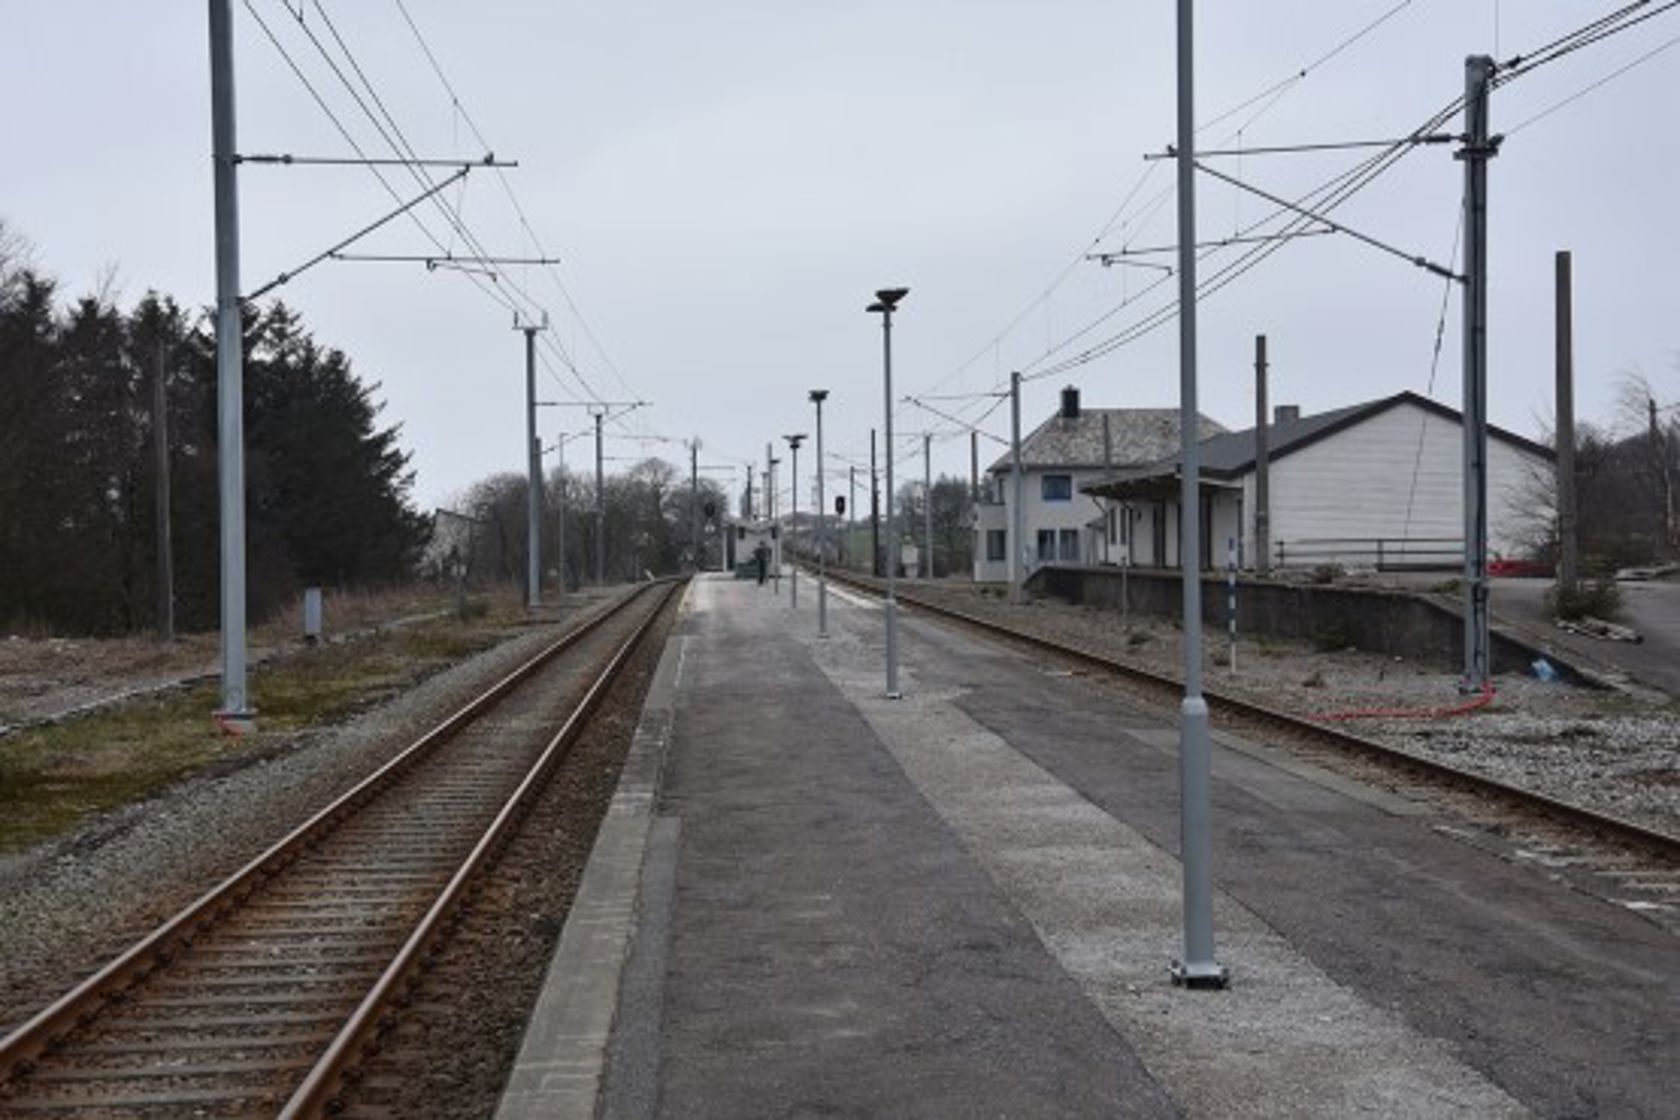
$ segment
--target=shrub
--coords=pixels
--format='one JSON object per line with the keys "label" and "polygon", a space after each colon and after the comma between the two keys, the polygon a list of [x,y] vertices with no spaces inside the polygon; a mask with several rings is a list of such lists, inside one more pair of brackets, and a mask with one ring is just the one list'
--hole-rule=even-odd
{"label": "shrub", "polygon": [[1335,582],[1346,574],[1345,570],[1340,564],[1330,563],[1316,565],[1312,570],[1310,576],[1310,581],[1315,584],[1330,584]]}
{"label": "shrub", "polygon": [[1547,609],[1559,619],[1574,620],[1589,616],[1607,620],[1616,620],[1623,617],[1624,603],[1621,588],[1612,578],[1601,578],[1579,583],[1573,593],[1566,593],[1556,584],[1547,591],[1545,601]]}
{"label": "shrub", "polygon": [[1345,620],[1337,618],[1322,622],[1313,629],[1311,640],[1313,647],[1319,652],[1335,652],[1354,646],[1354,632],[1352,626]]}

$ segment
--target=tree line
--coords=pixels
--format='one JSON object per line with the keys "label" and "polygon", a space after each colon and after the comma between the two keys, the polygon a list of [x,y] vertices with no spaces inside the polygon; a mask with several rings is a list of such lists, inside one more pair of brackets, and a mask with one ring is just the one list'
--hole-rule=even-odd
{"label": "tree line", "polygon": [[[696,488],[687,473],[662,458],[648,456],[618,474],[604,475],[598,497],[594,475],[553,468],[544,473],[540,495],[539,559],[545,584],[573,589],[595,581],[598,548],[604,582],[622,582],[720,565],[727,522],[726,495],[713,480],[700,479]],[[427,572],[440,576],[456,575],[471,581],[524,583],[527,576],[528,480],[524,474],[505,471],[475,482],[438,515],[438,532],[427,555]],[[563,519],[565,554],[560,556]]]}
{"label": "tree line", "polygon": [[[0,229],[0,626],[97,635],[128,633],[153,627],[160,611],[156,503],[162,478],[168,479],[175,616],[182,629],[212,628],[219,613],[217,398],[212,316],[151,291],[126,311],[105,295],[87,295],[61,306],[57,282],[22,259],[19,240]],[[251,617],[260,618],[305,585],[367,585],[410,577],[429,536],[430,522],[411,509],[409,455],[398,446],[398,426],[380,427],[376,388],[358,379],[343,351],[317,344],[296,313],[277,302],[264,309],[247,307],[244,315],[247,550],[247,593]],[[159,424],[167,434],[167,475],[153,452]],[[154,409],[155,390],[161,382],[163,410]]]}
{"label": "tree line", "polygon": [[[1647,378],[1634,370],[1618,376],[1615,412],[1603,423],[1578,423],[1575,428],[1577,533],[1579,555],[1584,573],[1602,577],[1623,568],[1663,564],[1680,558],[1680,404],[1660,401]],[[1521,494],[1527,514],[1524,536],[1533,555],[1554,564],[1559,550],[1555,479],[1549,466],[1524,483]]]}

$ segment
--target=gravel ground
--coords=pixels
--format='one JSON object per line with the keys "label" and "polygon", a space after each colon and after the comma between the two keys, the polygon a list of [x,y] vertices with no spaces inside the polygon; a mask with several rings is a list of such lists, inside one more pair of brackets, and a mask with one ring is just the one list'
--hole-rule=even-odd
{"label": "gravel ground", "polygon": [[[1594,690],[1505,673],[1495,678],[1495,697],[1486,706],[1460,715],[1417,718],[1355,718],[1340,723],[1354,733],[1554,797],[1680,835],[1680,704],[1665,694],[1644,690]],[[1377,711],[1434,712],[1463,705],[1455,674],[1440,666],[1354,650],[1320,652],[1300,643],[1239,637],[1234,674],[1228,665],[1229,638],[1211,628],[1204,633],[1206,687],[1301,716]],[[1114,611],[1040,599],[1015,607],[971,584],[909,585],[907,592],[1072,643],[1174,678],[1181,676],[1182,633],[1174,621],[1135,615],[1125,621]]]}
{"label": "gravel ground", "polygon": [[258,755],[178,783],[161,794],[99,816],[67,836],[0,862],[0,1034],[50,1001],[126,945],[243,864],[330,799],[556,636],[560,628],[543,624],[433,676],[396,698],[337,727],[312,729]]}

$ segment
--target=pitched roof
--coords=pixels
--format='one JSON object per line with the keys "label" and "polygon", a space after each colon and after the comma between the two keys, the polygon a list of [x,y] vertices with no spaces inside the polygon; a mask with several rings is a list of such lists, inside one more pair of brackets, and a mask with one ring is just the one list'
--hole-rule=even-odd
{"label": "pitched roof", "polygon": [[[1459,411],[1408,390],[1384,398],[1268,425],[1268,458],[1275,461],[1392,408],[1408,403],[1456,424],[1461,420]],[[1255,428],[1234,432],[1224,432],[1205,439],[1200,446],[1203,479],[1236,479],[1255,469]],[[1130,470],[1117,470],[1108,481],[1137,483],[1141,479],[1176,473],[1180,450],[1175,445],[1168,454],[1149,464]],[[1524,451],[1549,460],[1556,455],[1551,448],[1489,424],[1489,437],[1501,440]]]}
{"label": "pitched roof", "polygon": [[[1077,418],[1064,418],[1058,410],[1021,441],[1023,466],[1028,469],[1052,467],[1102,469],[1106,466],[1104,455],[1103,418],[1108,416],[1113,453],[1112,466],[1119,468],[1155,462],[1176,450],[1180,441],[1179,410],[1175,408],[1148,409],[1128,408],[1103,409],[1083,408]],[[1200,416],[1199,429],[1202,440],[1225,433],[1226,428],[1206,416]],[[1006,452],[988,467],[989,474],[1012,469],[1012,453]]]}
{"label": "pitched roof", "polygon": [[[1407,403],[1455,424],[1462,422],[1457,410],[1411,391],[1407,390],[1383,398],[1268,426],[1268,458],[1276,460],[1390,409]],[[1202,442],[1202,473],[1217,478],[1234,478],[1254,469],[1256,457],[1255,428],[1225,433]],[[1549,459],[1555,455],[1552,449],[1504,429],[1489,424],[1488,435],[1529,453]],[[1176,453],[1169,458],[1176,463]]]}

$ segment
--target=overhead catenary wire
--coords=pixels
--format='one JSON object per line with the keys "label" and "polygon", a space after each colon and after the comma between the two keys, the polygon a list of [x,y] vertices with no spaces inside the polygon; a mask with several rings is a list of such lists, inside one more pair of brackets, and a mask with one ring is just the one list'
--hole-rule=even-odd
{"label": "overhead catenary wire", "polygon": [[[1297,199],[1298,205],[1309,205],[1322,216],[1341,206],[1415,149],[1409,137],[1433,132],[1462,106],[1462,95],[1441,108],[1407,137],[1326,181]],[[1176,318],[1178,304],[1175,298],[1119,332],[1050,367],[1034,371],[1027,380],[1038,380],[1089,363],[1143,336]],[[1283,246],[1289,238],[1255,244],[1237,254],[1236,258],[1198,282],[1196,298],[1200,300],[1222,289]],[[1317,219],[1298,214],[1284,223],[1283,232],[1298,232]],[[1255,229],[1278,219],[1282,208],[1250,226]],[[1198,256],[1199,261],[1223,250],[1213,249]]]}
{"label": "overhead catenary wire", "polygon": [[1627,31],[1680,5],[1680,0],[1638,0],[1596,19],[1536,49],[1514,57],[1499,65],[1493,80],[1494,87],[1498,88],[1584,48]]}
{"label": "overhead catenary wire", "polygon": [[[244,7],[281,58],[339,134],[357,155],[366,161],[368,153],[343,122],[256,8],[252,0],[242,0]],[[467,279],[484,294],[509,312],[517,312],[518,305],[484,278],[467,272]],[[433,232],[418,215],[410,211],[405,216],[439,251],[447,251],[448,247]],[[394,201],[401,204],[405,199],[377,166],[369,165],[370,172]]]}
{"label": "overhead catenary wire", "polygon": [[[490,145],[482,130],[464,103],[423,33],[403,0],[393,0],[396,7],[458,114],[481,145],[488,149]],[[584,316],[558,270],[550,265],[544,269],[602,364],[631,396],[636,395]],[[508,177],[499,173],[498,178],[520,225],[540,257],[552,256],[535,230]]]}
{"label": "overhead catenary wire", "polygon": [[1523,120],[1505,131],[1505,135],[1512,136],[1583,98],[1663,53],[1680,43],[1680,33],[1668,38],[1654,47],[1582,88]]}
{"label": "overhead catenary wire", "polygon": [[[1432,399],[1443,347],[1449,304],[1456,285],[1450,278],[1444,284],[1434,340],[1426,396]],[[1408,540],[1423,457],[1427,420],[1426,416],[1421,422],[1408,495],[1402,537]],[[1450,264],[1457,264],[1464,226],[1464,215],[1461,208],[1448,258]]]}
{"label": "overhead catenary wire", "polygon": [[[1680,5],[1680,0],[1668,0],[1653,7],[1654,0],[1642,0],[1588,24],[1507,65],[1521,68],[1515,77],[1631,27]],[[1415,148],[1414,139],[1433,133],[1463,108],[1463,98],[1460,94],[1407,137],[1366,160],[1343,176],[1348,180],[1332,197],[1314,207],[1323,212],[1337,208],[1368,185]],[[1121,332],[1052,367],[1035,372],[1030,379],[1048,377],[1085,364],[1143,336],[1176,317],[1177,305],[1175,300]],[[1197,284],[1198,301],[1217,292],[1279,249],[1284,241],[1258,245]],[[1298,218],[1286,229],[1308,219]]]}
{"label": "overhead catenary wire", "polygon": [[[385,143],[397,154],[397,161],[421,184],[430,187],[434,181],[422,169],[422,163],[401,129],[320,1],[314,0],[325,26],[368,92],[365,98],[322,41],[303,21],[303,6],[282,5]],[[548,314],[539,302],[501,270],[460,270],[477,288],[510,313],[536,319]],[[371,158],[251,2],[244,0],[244,5],[271,44],[343,138],[365,163]],[[551,358],[556,358],[578,384],[585,398],[604,399],[588,382],[561,344],[546,335],[540,336],[539,357],[547,375],[560,387],[570,392]],[[491,256],[469,225],[442,199],[433,200],[452,231],[480,257]],[[410,221],[445,256],[453,250],[418,215],[409,213]],[[400,202],[403,197],[375,165],[369,169],[392,197]]]}
{"label": "overhead catenary wire", "polygon": [[[1239,128],[1231,132],[1231,138],[1253,124],[1307,77],[1343,54],[1411,5],[1413,0],[1398,1],[1298,69],[1199,125],[1196,131],[1199,135],[1254,107],[1260,106]],[[1051,298],[1084,261],[1086,253],[1096,248],[1121,221],[1123,216],[1155,173],[1156,165],[1152,163],[1143,169],[1125,193],[1120,203],[1098,231],[1052,278],[1050,282],[995,335],[950,372],[928,386],[929,390],[939,389],[961,376],[996,347]],[[1169,186],[1144,203],[1145,216],[1158,212],[1173,192]]]}

